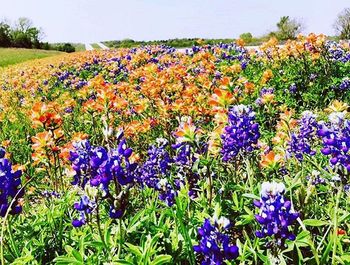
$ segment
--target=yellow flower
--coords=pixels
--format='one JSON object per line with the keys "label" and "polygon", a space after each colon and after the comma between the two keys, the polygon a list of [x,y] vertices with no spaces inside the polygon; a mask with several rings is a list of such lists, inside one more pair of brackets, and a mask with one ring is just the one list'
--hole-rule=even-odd
{"label": "yellow flower", "polygon": [[331,105],[327,108],[325,110],[326,113],[339,112],[347,111],[345,112],[347,112],[349,108],[349,105],[347,103],[336,100],[334,100]]}

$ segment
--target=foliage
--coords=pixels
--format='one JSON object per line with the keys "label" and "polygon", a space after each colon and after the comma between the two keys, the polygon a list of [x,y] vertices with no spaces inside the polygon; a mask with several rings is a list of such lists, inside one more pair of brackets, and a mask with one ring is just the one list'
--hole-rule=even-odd
{"label": "foliage", "polygon": [[0,71],[0,145],[0,201],[1,223],[0,260],[2,264],[201,264],[346,264],[350,262],[349,226],[350,212],[349,180],[350,154],[349,88],[350,54],[349,43],[329,41],[324,35],[309,34],[287,42],[281,47],[275,37],[261,45],[258,51],[244,48],[241,42],[204,45],[200,41],[183,53],[165,45],[71,53],[9,67]]}
{"label": "foliage", "polygon": [[276,33],[279,39],[282,40],[295,39],[297,35],[301,32],[302,28],[302,24],[295,19],[292,19],[288,16],[282,16],[277,24],[278,31]]}
{"label": "foliage", "polygon": [[46,42],[42,42],[41,40],[44,33],[43,33],[42,29],[33,26],[33,22],[28,18],[20,17],[17,21],[13,27],[7,21],[0,22],[0,47],[11,47],[33,49],[39,49],[52,50],[50,49],[66,52],[74,52],[75,48],[72,44],[68,43],[57,45],[51,45]]}
{"label": "foliage", "polygon": [[345,8],[340,14],[339,13],[335,22],[334,27],[337,32],[340,36],[341,39],[350,39],[350,8]]}

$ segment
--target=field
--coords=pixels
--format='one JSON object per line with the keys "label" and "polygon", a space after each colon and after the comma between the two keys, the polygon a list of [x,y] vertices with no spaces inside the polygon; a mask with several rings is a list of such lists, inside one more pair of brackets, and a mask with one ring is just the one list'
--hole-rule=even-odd
{"label": "field", "polygon": [[245,49],[241,40],[236,43],[195,46],[185,53],[166,46],[150,46],[128,49],[99,50],[61,55],[12,66],[0,70],[0,209],[1,223],[0,264],[272,264],[350,264],[350,115],[350,56],[349,43],[329,41],[322,35],[311,34],[278,46],[275,38],[259,46],[259,50]]}
{"label": "field", "polygon": [[0,67],[4,67],[6,66],[15,64],[30,60],[43,58],[56,55],[61,54],[61,52],[55,51],[37,50],[33,49],[26,49],[6,48],[0,48]]}
{"label": "field", "polygon": [[101,48],[98,44],[94,43],[92,43],[91,46],[96,50],[100,50]]}

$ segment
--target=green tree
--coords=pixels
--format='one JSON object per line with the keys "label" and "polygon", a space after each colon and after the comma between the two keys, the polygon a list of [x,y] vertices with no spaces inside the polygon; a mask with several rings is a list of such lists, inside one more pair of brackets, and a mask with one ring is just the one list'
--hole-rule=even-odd
{"label": "green tree", "polygon": [[246,43],[248,43],[252,42],[253,37],[251,33],[249,32],[245,33],[243,33],[238,37],[241,39]]}
{"label": "green tree", "polygon": [[350,39],[350,8],[345,8],[337,17],[336,22],[335,20],[334,27],[335,29],[339,35],[341,39]]}
{"label": "green tree", "polygon": [[277,32],[277,36],[280,40],[295,39],[296,37],[301,31],[303,27],[302,23],[297,21],[296,19],[292,19],[288,16],[282,16],[277,24],[278,31]]}
{"label": "green tree", "polygon": [[11,45],[11,30],[10,26],[6,23],[4,22],[0,22],[0,47],[10,47]]}
{"label": "green tree", "polygon": [[42,31],[38,28],[33,26],[33,24],[31,20],[27,18],[23,17],[20,17],[16,23],[14,28],[12,30],[12,34],[11,32],[13,42],[13,46],[17,47],[28,48],[40,48],[41,45],[40,40],[42,35]]}

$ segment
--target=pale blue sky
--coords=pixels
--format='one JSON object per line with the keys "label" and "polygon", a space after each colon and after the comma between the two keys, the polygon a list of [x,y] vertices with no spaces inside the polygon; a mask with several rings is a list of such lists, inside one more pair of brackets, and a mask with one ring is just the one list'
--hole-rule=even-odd
{"label": "pale blue sky", "polygon": [[36,26],[40,26],[45,32],[45,41],[54,42],[68,41],[73,42],[93,42],[97,41],[129,38],[140,40],[166,39],[179,37],[226,38],[234,38],[245,32],[250,32],[254,35],[261,35],[275,29],[275,25],[281,16],[286,15],[300,19],[305,23],[306,27],[305,33],[310,32],[335,34],[332,26],[338,13],[346,7],[350,7],[350,0],[127,0],[123,1],[115,0],[0,0],[0,18],[7,18],[12,21],[21,16],[25,16],[31,18]]}

